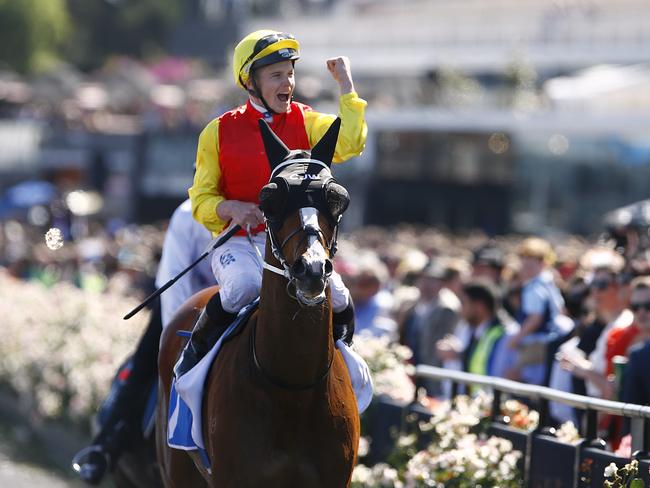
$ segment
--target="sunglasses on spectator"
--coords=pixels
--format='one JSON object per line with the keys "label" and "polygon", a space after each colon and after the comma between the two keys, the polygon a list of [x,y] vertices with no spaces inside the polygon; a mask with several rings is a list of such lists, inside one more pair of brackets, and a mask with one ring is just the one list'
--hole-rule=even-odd
{"label": "sunglasses on spectator", "polygon": [[605,290],[611,286],[614,282],[614,280],[610,279],[598,279],[600,280],[595,280],[591,282],[591,288],[602,291]]}
{"label": "sunglasses on spectator", "polygon": [[635,312],[639,311],[639,310],[643,309],[646,311],[650,312],[650,300],[649,302],[645,302],[633,303],[630,306],[631,310]]}

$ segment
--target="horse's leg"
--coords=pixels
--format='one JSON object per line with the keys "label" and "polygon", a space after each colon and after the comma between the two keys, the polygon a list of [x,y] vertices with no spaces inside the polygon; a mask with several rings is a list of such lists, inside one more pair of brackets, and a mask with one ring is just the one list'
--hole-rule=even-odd
{"label": "horse's leg", "polygon": [[112,474],[112,478],[116,488],[160,488],[162,485],[160,470],[156,461],[155,444],[155,436],[149,436],[124,452],[120,457],[116,465]]}

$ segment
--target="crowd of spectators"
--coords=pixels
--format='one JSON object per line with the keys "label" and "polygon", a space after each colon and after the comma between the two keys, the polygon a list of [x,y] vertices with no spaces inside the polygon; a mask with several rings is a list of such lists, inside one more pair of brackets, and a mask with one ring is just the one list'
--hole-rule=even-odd
{"label": "crowd of spectators", "polygon": [[[650,360],[650,279],[646,249],[629,245],[616,247],[616,241],[603,238],[594,243],[574,236],[548,240],[530,236],[511,236],[489,239],[483,235],[454,236],[429,228],[406,226],[389,229],[367,227],[342,235],[335,266],[349,287],[356,309],[356,333],[384,337],[408,346],[413,352],[413,362],[486,374],[598,397],[650,405],[650,386],[643,368]],[[45,247],[43,229],[15,221],[5,221],[0,232],[0,265],[15,278],[40,281],[47,287],[60,280],[70,281],[82,288],[96,292],[113,291],[144,296],[153,289],[153,278],[161,251],[165,225],[137,226],[87,222],[84,234],[55,251]],[[615,448],[627,427],[607,418],[600,426]],[[564,405],[552,404],[551,415],[559,423],[569,420],[579,423],[580,412]],[[440,397],[448,394],[440,383],[423,382],[417,386],[429,396]]]}
{"label": "crowd of spectators", "polygon": [[[531,236],[507,237],[494,240],[479,237],[459,238],[428,230],[419,233],[412,229],[399,232],[365,229],[350,237],[349,247],[344,246],[338,265],[359,310],[356,333],[388,336],[412,349],[414,362],[484,374],[555,388],[568,392],[640,404],[650,404],[650,383],[642,368],[650,362],[650,253],[636,244],[648,228],[627,229],[630,239],[623,245],[606,235],[593,242],[572,238],[546,240]],[[619,419],[607,417],[600,422],[601,434],[615,449],[627,428]],[[554,402],[551,406],[552,419],[559,424],[570,420],[579,426],[581,411]],[[447,393],[441,384],[425,382],[419,385],[430,396],[443,396]]]}
{"label": "crowd of spectators", "polygon": [[[102,68],[86,74],[71,66],[62,64],[38,75],[26,77],[5,68],[0,68],[0,119],[46,121],[50,127],[75,131],[80,130],[95,133],[138,133],[142,131],[168,131],[199,130],[210,120],[224,111],[243,102],[240,90],[232,84],[230,68],[216,69],[200,61],[182,58],[168,57],[153,60],[147,63],[128,57],[113,57]],[[321,78],[303,73],[299,89],[295,95],[297,100],[309,104],[335,101],[335,87],[323,82]]]}

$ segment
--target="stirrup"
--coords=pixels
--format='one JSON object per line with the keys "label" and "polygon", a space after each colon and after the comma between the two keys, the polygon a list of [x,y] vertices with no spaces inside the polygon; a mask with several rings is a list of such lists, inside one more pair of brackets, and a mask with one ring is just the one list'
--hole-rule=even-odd
{"label": "stirrup", "polygon": [[203,308],[193,325],[192,331],[190,337],[182,351],[181,356],[174,367],[174,377],[177,379],[184,374],[191,370],[200,360],[203,355],[196,347],[197,343],[202,342],[201,335],[206,333],[206,329],[211,328],[210,319],[205,308]]}
{"label": "stirrup", "polygon": [[216,321],[209,316],[205,307],[196,320],[189,340],[186,344],[179,360],[174,367],[174,375],[177,380],[184,374],[191,370],[211,349],[228,328],[237,315],[222,311]]}
{"label": "stirrup", "polygon": [[72,461],[72,468],[83,481],[94,485],[100,483],[111,465],[111,456],[101,445],[90,445],[78,452],[74,457]]}
{"label": "stirrup", "polygon": [[175,379],[177,380],[183,375],[190,371],[200,360],[193,347],[191,342],[189,340],[181,354],[180,358],[174,367],[173,371]]}

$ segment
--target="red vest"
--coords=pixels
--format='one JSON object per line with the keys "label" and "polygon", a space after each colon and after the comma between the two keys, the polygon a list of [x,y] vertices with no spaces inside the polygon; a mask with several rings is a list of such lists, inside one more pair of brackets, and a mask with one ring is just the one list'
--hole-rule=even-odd
{"label": "red vest", "polygon": [[[266,155],[258,124],[261,114],[251,106],[250,102],[226,113],[219,117],[219,158],[221,173],[221,190],[226,199],[259,203],[259,193],[262,187],[269,182],[270,168]],[[303,112],[312,108],[293,101],[287,113],[273,115],[273,122],[269,124],[274,133],[291,149],[311,150],[305,127]],[[254,232],[261,232],[265,228],[261,224]]]}

